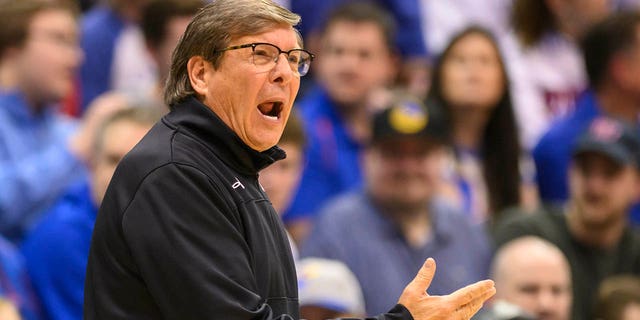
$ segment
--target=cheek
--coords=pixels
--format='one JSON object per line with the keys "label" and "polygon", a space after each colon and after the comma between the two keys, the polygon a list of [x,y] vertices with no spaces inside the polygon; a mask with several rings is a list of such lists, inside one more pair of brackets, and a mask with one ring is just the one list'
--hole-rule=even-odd
{"label": "cheek", "polygon": [[113,174],[113,170],[110,169],[108,165],[102,164],[98,164],[93,171],[93,184],[95,191],[102,193],[105,192],[108,185]]}
{"label": "cheek", "polygon": [[584,182],[580,175],[574,171],[570,169],[567,179],[569,187],[569,192],[572,194],[577,195],[581,193],[582,191],[582,186]]}
{"label": "cheek", "polygon": [[633,181],[628,179],[629,180],[624,181],[620,183],[611,183],[611,192],[614,197],[616,197],[621,204],[625,204],[637,200],[638,192],[638,188],[639,188],[638,184]]}
{"label": "cheek", "polygon": [[49,60],[50,58],[42,55],[38,55],[35,51],[38,49],[27,49],[23,52],[20,61],[20,74],[29,79],[30,82],[46,82],[50,81],[45,77],[52,75],[51,68],[52,70],[51,64]]}
{"label": "cheek", "polygon": [[[368,86],[373,87],[377,87],[385,85],[390,79],[390,72],[388,67],[383,67],[376,62],[371,64],[364,67],[360,70],[362,77]],[[387,65],[391,62],[380,62],[384,65]]]}
{"label": "cheek", "polygon": [[261,119],[260,114],[257,109],[257,101],[258,93],[260,88],[254,83],[246,82],[242,80],[230,79],[230,83],[234,83],[238,86],[232,86],[228,89],[231,91],[227,96],[231,101],[221,101],[223,108],[228,108],[227,113],[230,117],[235,118],[237,122],[243,122],[248,130],[252,129],[251,125],[257,123],[258,119]]}
{"label": "cheek", "polygon": [[[318,73],[319,78],[323,80],[323,82],[330,85],[333,78],[337,76],[341,69],[342,70],[347,71],[339,66],[341,66],[340,59],[331,54],[324,57],[319,58],[317,62],[317,66],[315,71]],[[313,68],[314,66],[310,66]]]}
{"label": "cheek", "polygon": [[269,193],[273,190],[279,189],[278,185],[282,179],[282,170],[278,167],[273,167],[278,165],[274,164],[261,172],[260,175],[260,182],[267,190]]}
{"label": "cheek", "polygon": [[441,75],[441,83],[442,91],[444,98],[448,100],[452,100],[456,96],[458,92],[458,88],[460,88],[463,76],[463,72],[458,68],[450,65],[443,67]]}
{"label": "cheek", "polygon": [[496,96],[500,96],[505,86],[505,80],[500,70],[495,67],[488,67],[486,71],[484,72],[487,89],[491,93]]}
{"label": "cheek", "polygon": [[365,176],[367,180],[371,186],[377,186],[381,184],[377,181],[384,180],[386,173],[381,164],[379,157],[370,156],[365,162]]}
{"label": "cheek", "polygon": [[74,69],[78,64],[74,62],[76,59],[70,56],[62,55],[60,50],[49,50],[47,54],[31,57],[28,68],[35,72],[35,81],[40,82],[45,86],[50,87],[55,87],[56,90],[67,90],[72,85]]}
{"label": "cheek", "polygon": [[286,195],[290,194],[293,190],[295,179],[295,177],[289,172],[283,171],[281,177],[277,183],[278,185],[277,190],[278,188],[280,194],[285,195]]}
{"label": "cheek", "polygon": [[302,174],[302,170],[300,165],[299,167],[292,167],[287,169],[285,173],[285,181],[287,181],[288,189],[293,189],[297,184]]}
{"label": "cheek", "polygon": [[493,109],[498,103],[503,95],[505,89],[501,77],[496,78],[491,78],[487,80],[484,90],[483,90],[486,95],[478,101],[479,105],[489,108]]}

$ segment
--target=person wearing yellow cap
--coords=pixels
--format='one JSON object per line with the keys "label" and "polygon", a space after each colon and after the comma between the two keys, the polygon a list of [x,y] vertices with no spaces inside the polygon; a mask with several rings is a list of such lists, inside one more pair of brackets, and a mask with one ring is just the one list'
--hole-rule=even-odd
{"label": "person wearing yellow cap", "polygon": [[437,295],[451,293],[457,287],[464,286],[486,277],[490,258],[490,249],[486,234],[478,226],[473,224],[458,211],[438,197],[437,187],[440,176],[442,161],[447,141],[439,118],[428,114],[424,105],[411,99],[400,97],[391,102],[391,107],[374,115],[371,128],[371,138],[364,152],[363,162],[365,186],[361,191],[343,194],[332,200],[321,210],[310,236],[303,244],[301,250],[302,257],[316,257],[340,260],[354,273],[362,288],[367,314],[375,314],[388,308],[393,297],[403,292],[403,284],[413,277],[414,270],[420,266],[425,258],[433,257],[444,267],[430,285],[428,293]]}

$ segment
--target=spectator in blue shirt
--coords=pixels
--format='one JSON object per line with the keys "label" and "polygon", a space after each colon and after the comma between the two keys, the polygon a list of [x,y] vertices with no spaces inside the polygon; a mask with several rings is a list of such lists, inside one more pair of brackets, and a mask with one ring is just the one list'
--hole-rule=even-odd
{"label": "spectator in blue shirt", "polygon": [[389,20],[392,20],[397,27],[392,39],[402,57],[401,70],[401,79],[412,94],[419,96],[426,95],[429,84],[429,58],[422,31],[423,18],[421,14],[420,0],[326,0],[320,1],[298,0],[291,0],[291,7],[293,11],[301,15],[302,19],[300,30],[307,43],[307,47],[313,52],[318,52],[322,36],[323,25],[330,21],[330,16],[334,15],[333,11],[343,6],[351,3],[366,2],[379,6],[390,13]]}
{"label": "spectator in blue shirt", "polygon": [[370,119],[367,101],[370,93],[391,83],[396,74],[394,48],[394,28],[392,20],[386,12],[379,8],[365,3],[344,5],[329,17],[322,35],[322,46],[319,52],[316,71],[318,83],[298,104],[308,140],[305,156],[306,163],[300,185],[293,203],[284,217],[292,236],[299,242],[308,234],[309,227],[315,213],[326,200],[344,191],[360,188],[362,180],[359,159],[363,142],[368,135],[368,126]]}
{"label": "spectator in blue shirt", "polygon": [[423,106],[417,102],[400,100],[390,108],[374,116],[371,141],[366,150],[363,158],[366,184],[363,190],[345,194],[329,202],[321,212],[310,236],[302,245],[301,257],[318,257],[342,261],[352,270],[362,287],[367,314],[375,314],[391,306],[394,297],[402,292],[404,284],[412,278],[414,270],[420,266],[426,257],[434,257],[442,267],[429,288],[428,294],[443,295],[452,292],[456,287],[468,285],[487,276],[491,255],[491,249],[484,229],[472,224],[463,214],[436,198],[436,188],[441,168],[444,141],[442,124],[428,116]]}
{"label": "spectator in blue shirt", "polygon": [[45,216],[26,239],[22,250],[25,256],[27,269],[32,279],[34,288],[42,303],[45,314],[49,320],[82,319],[82,314],[84,281],[91,236],[96,217],[97,210],[118,162],[145,134],[160,117],[160,106],[125,108],[115,113],[102,124],[95,141],[91,163],[91,181],[79,184],[70,188],[51,210]]}
{"label": "spectator in blue shirt", "polygon": [[[422,26],[420,6],[419,2],[415,0],[402,1],[384,0],[369,1],[383,7],[392,14],[392,18],[398,25],[398,29],[396,42],[401,51],[404,56],[426,56],[426,48],[422,34]],[[345,0],[308,1],[304,0],[291,0],[291,6],[292,10],[300,15],[303,21],[300,27],[301,32],[306,39],[311,34],[320,30],[323,23],[334,9],[347,3],[356,1]]]}
{"label": "spectator in blue shirt", "polygon": [[82,166],[84,136],[76,133],[75,124],[56,114],[56,104],[71,90],[73,78],[82,58],[77,35],[76,12],[72,6],[56,1],[32,0],[2,1],[0,5],[0,20],[4,24],[0,31],[0,232],[12,240],[18,240],[22,234],[37,218],[39,213],[52,204],[68,185],[82,176]]}
{"label": "spectator in blue shirt", "polygon": [[[579,98],[575,112],[557,122],[542,138],[532,153],[535,161],[540,196],[543,201],[556,204],[564,202],[568,198],[567,179],[567,170],[570,160],[571,150],[579,134],[584,131],[597,116],[605,115],[621,119],[637,126],[640,124],[640,84],[638,80],[640,72],[640,12],[623,12],[614,14],[595,26],[587,33],[582,42],[583,53],[591,89]],[[636,205],[632,210],[632,221],[640,223],[640,205]]]}

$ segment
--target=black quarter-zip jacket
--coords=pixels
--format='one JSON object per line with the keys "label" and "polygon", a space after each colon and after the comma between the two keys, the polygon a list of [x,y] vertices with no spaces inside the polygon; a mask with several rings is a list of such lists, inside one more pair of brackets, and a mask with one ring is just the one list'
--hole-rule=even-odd
{"label": "black quarter-zip jacket", "polygon": [[[227,320],[270,319],[299,319],[296,272],[287,237],[279,217],[258,182],[258,171],[286,155],[277,146],[261,153],[251,149],[207,107],[193,97],[187,99],[159,121],[133,150],[120,163],[109,186],[98,214],[92,239],[85,284],[84,318],[88,320],[147,319],[223,319]],[[379,319],[412,319],[403,306],[395,306],[395,314],[381,315]]]}

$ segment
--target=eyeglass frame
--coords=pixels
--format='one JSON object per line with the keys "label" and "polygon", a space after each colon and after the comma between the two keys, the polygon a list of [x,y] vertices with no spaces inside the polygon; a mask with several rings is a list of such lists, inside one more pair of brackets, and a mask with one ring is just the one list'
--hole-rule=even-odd
{"label": "eyeglass frame", "polygon": [[[226,51],[247,48],[252,48],[252,59],[255,52],[255,48],[259,45],[268,45],[273,47],[277,49],[278,53],[274,61],[276,65],[278,61],[281,54],[286,54],[289,58],[290,53],[294,51],[301,51],[307,53],[309,56],[309,68],[311,63],[315,58],[314,54],[304,49],[299,48],[295,48],[287,51],[282,50],[277,46],[273,44],[265,42],[254,42],[256,43],[251,43],[239,45],[231,46],[222,49],[216,50],[212,52],[214,54],[221,53]],[[293,70],[298,76],[302,77],[308,73],[308,68],[305,74],[300,75],[299,71]]]}

